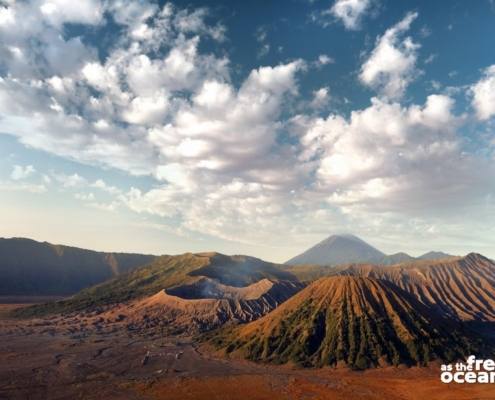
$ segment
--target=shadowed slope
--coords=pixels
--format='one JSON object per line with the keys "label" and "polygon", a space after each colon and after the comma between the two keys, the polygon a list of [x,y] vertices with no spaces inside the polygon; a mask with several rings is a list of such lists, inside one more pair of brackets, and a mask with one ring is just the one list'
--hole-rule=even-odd
{"label": "shadowed slope", "polygon": [[292,362],[307,366],[317,366],[343,364],[360,369],[385,364],[422,364],[437,358],[449,360],[466,355],[475,349],[478,343],[468,338],[459,324],[445,320],[404,291],[389,282],[367,278],[342,276],[319,279],[264,317],[247,325],[218,333],[211,341],[228,352],[236,352],[252,360],[279,363]]}
{"label": "shadowed slope", "polygon": [[84,288],[97,284],[151,262],[157,256],[125,253],[114,253],[100,252],[67,246],[55,245],[45,242],[41,243],[30,239],[19,238],[5,239],[0,238],[0,295],[67,295],[72,294]]}

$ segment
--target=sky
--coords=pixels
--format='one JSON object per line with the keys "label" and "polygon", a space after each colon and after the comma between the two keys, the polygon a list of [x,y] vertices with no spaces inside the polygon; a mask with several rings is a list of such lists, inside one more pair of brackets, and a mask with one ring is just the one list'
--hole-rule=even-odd
{"label": "sky", "polygon": [[281,263],[333,233],[353,233],[389,254],[403,250],[415,256],[434,249],[461,255],[473,251],[495,258],[495,1],[483,0],[394,1],[390,0],[177,1],[171,2],[116,0],[0,0],[0,237],[26,237],[99,250],[171,254],[212,250],[230,254],[246,254]]}

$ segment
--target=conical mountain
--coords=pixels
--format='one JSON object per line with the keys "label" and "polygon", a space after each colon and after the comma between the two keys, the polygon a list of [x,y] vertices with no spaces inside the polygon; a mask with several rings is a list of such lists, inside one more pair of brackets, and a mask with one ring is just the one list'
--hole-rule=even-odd
{"label": "conical mountain", "polygon": [[344,365],[359,369],[389,364],[424,364],[436,358],[449,361],[471,354],[479,354],[478,341],[470,338],[459,322],[444,319],[401,289],[389,282],[362,277],[334,276],[316,281],[270,313],[255,322],[218,333],[211,342],[228,353],[234,352],[252,360],[276,363],[294,363],[305,366]]}
{"label": "conical mountain", "polygon": [[350,263],[380,263],[386,255],[354,235],[346,234],[341,235],[333,235],[324,240],[297,256],[287,261],[285,264],[292,265],[300,265],[307,264],[331,266]]}

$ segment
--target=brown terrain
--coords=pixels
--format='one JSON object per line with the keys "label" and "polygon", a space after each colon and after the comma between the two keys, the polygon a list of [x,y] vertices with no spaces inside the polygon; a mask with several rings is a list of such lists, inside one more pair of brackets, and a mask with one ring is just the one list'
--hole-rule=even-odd
{"label": "brown terrain", "polygon": [[88,399],[131,399],[202,400],[206,399],[227,400],[250,399],[257,400],[322,399],[430,400],[490,400],[494,398],[495,390],[490,384],[468,385],[442,384],[439,379],[439,368],[437,364],[424,368],[400,368],[390,367],[370,369],[365,371],[352,371],[346,368],[305,369],[288,366],[276,366],[222,357],[207,347],[200,346],[188,336],[161,337],[123,330],[117,323],[105,322],[97,315],[81,315],[69,317],[53,317],[20,321],[7,318],[6,312],[18,305],[5,305],[1,308],[0,333],[0,399]]}
{"label": "brown terrain", "polygon": [[443,261],[425,261],[388,267],[354,266],[335,270],[337,274],[350,275],[324,278],[305,287],[294,276],[258,259],[240,256],[229,257],[213,253],[158,258],[155,263],[80,293],[55,305],[31,307],[25,304],[2,304],[0,311],[0,399],[348,399],[454,399],[495,399],[495,387],[491,384],[441,384],[439,358],[463,358],[477,341],[478,335],[467,328],[458,332],[459,324],[479,322],[484,324],[493,322],[494,263],[477,255]]}
{"label": "brown terrain", "polygon": [[308,286],[272,312],[254,322],[236,327],[230,331],[224,330],[213,336],[211,342],[228,353],[237,353],[249,359],[277,363],[291,363],[313,367],[346,365],[358,369],[388,365],[424,365],[435,359],[451,361],[463,359],[473,353],[482,355],[483,349],[478,346],[477,333],[467,331],[459,321],[445,318],[403,290],[387,281],[358,276],[334,276],[320,279]]}
{"label": "brown terrain", "polygon": [[487,258],[475,253],[471,253],[465,257],[432,261],[424,261],[407,264],[402,264],[390,267],[366,265],[362,266],[352,266],[340,273],[347,275],[357,275],[389,281],[413,295],[424,304],[433,305],[443,312],[466,321],[495,321],[495,263]]}
{"label": "brown terrain", "polygon": [[147,329],[160,327],[161,332],[177,334],[187,333],[192,334],[213,329],[227,323],[241,323],[255,320],[269,312],[296,293],[303,287],[302,283],[286,281],[274,281],[263,279],[245,287],[235,287],[222,284],[212,279],[201,277],[187,284],[168,289],[164,289],[155,294],[121,306],[113,307],[101,317],[115,319],[120,315],[126,317],[126,323],[134,329]]}

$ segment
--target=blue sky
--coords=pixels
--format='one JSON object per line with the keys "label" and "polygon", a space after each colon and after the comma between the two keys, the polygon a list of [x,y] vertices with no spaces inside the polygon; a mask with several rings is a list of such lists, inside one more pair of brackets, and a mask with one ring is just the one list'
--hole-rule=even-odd
{"label": "blue sky", "polygon": [[199,1],[175,2],[88,0],[75,3],[65,0],[5,1],[0,10],[0,237],[20,236],[98,249],[170,254],[206,250],[249,254],[281,262],[332,233],[352,232],[387,252],[406,251],[416,255],[433,249],[459,254],[475,251],[495,258],[494,152],[495,148],[495,5],[492,0],[460,1],[310,0],[274,1]]}

